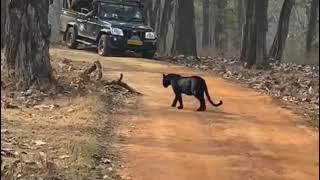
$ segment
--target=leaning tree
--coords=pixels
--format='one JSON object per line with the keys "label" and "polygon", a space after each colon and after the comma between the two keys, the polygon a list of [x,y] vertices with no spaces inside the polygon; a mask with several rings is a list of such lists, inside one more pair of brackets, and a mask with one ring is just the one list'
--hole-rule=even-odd
{"label": "leaning tree", "polygon": [[6,64],[9,71],[9,75],[11,78],[23,83],[27,87],[35,83],[39,85],[44,85],[50,83],[52,79],[52,70],[49,57],[49,41],[50,33],[48,25],[48,20],[49,0],[10,0],[7,5],[6,30],[5,50]]}
{"label": "leaning tree", "polygon": [[289,30],[290,15],[293,7],[295,3],[295,0],[285,0],[282,7],[279,20],[277,32],[275,36],[274,40],[269,52],[269,58],[277,60],[281,61],[285,47],[286,42]]}

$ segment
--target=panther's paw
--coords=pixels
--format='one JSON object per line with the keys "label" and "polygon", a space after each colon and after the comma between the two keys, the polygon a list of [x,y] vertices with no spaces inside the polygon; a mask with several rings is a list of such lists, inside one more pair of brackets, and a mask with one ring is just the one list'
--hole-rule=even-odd
{"label": "panther's paw", "polygon": [[178,109],[183,109],[183,106],[178,106]]}

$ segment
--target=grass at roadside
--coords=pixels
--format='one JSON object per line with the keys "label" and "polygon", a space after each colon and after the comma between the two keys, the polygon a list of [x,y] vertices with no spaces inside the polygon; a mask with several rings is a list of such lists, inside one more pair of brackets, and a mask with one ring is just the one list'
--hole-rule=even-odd
{"label": "grass at roadside", "polygon": [[[118,163],[116,150],[112,146],[114,139],[114,130],[117,126],[117,111],[131,94],[123,88],[111,86],[106,88],[95,85],[90,82],[79,89],[79,85],[72,86],[75,78],[89,65],[83,62],[79,63],[64,59],[58,60],[52,57],[52,64],[55,70],[55,75],[60,87],[55,89],[54,95],[48,95],[42,100],[33,105],[20,104],[14,101],[18,108],[11,108],[1,107],[1,152],[2,156],[1,171],[1,177],[4,179],[35,179],[39,178],[46,179],[66,179],[71,180],[94,179],[119,179],[117,172]],[[31,95],[21,96],[26,93],[21,93],[13,88],[2,88],[1,97],[1,105],[8,99],[22,99],[23,102],[39,96],[32,96],[40,93],[31,91]],[[0,79],[7,84],[8,79]]]}

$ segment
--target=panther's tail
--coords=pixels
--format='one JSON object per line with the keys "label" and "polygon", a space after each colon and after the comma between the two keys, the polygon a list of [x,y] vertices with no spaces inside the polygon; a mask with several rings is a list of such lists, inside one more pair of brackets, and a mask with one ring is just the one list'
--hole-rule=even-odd
{"label": "panther's tail", "polygon": [[223,104],[223,102],[221,99],[220,102],[216,104],[212,101],[208,91],[207,85],[205,83],[205,93],[208,99],[208,100],[213,106],[217,107]]}

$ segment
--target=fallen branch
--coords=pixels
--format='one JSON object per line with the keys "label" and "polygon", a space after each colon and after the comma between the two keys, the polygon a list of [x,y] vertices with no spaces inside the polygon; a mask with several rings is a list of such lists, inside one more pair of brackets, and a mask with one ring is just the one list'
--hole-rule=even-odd
{"label": "fallen branch", "polygon": [[[86,82],[90,80],[90,77],[89,77],[92,72],[96,71],[98,72],[98,76],[96,80],[99,81],[101,80],[102,76],[102,67],[100,62],[99,61],[95,61],[94,64],[87,68],[80,76],[82,82]],[[110,81],[102,81],[102,83],[104,86],[111,85],[117,85],[122,87],[128,90],[129,92],[134,93],[140,95],[142,94],[131,87],[127,84],[123,82],[122,83],[123,75],[124,74],[121,74],[119,79],[118,80]]]}
{"label": "fallen branch", "polygon": [[97,81],[101,80],[102,76],[102,67],[100,62],[98,61],[96,61],[92,64],[94,65],[92,65],[83,72],[80,76],[84,81],[88,81],[90,79],[89,76],[92,72],[97,71],[98,75],[96,79]]}
{"label": "fallen branch", "polygon": [[108,81],[104,83],[105,87],[107,85],[118,85],[128,90],[129,92],[134,93],[140,95],[141,95],[143,94],[137,91],[131,87],[126,83],[122,82],[123,76],[122,72],[120,75],[120,78],[117,80],[112,81]]}

